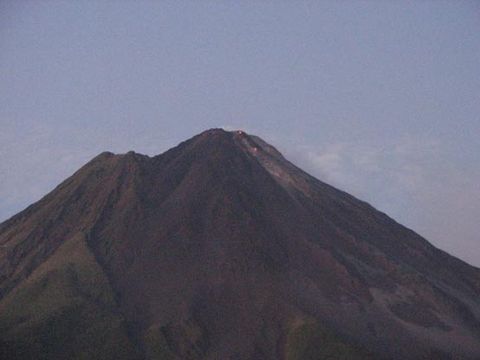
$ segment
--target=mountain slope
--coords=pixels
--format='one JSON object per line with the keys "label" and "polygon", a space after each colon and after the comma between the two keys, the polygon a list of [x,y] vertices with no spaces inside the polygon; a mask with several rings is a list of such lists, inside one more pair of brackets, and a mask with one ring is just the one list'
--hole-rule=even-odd
{"label": "mountain slope", "polygon": [[[35,340],[27,349],[48,353],[50,358],[61,358],[62,351],[73,358],[84,358],[83,345],[100,338],[108,339],[94,346],[98,358],[198,359],[324,359],[333,353],[339,358],[478,358],[480,353],[480,271],[434,247],[421,237],[365,203],[310,176],[290,163],[274,148],[259,138],[245,133],[213,129],[198,135],[161,155],[150,157],[131,152],[124,155],[100,154],[40,201],[0,225],[0,314],[0,327],[7,329],[1,339],[6,359],[23,346],[22,339],[35,339],[47,323],[53,333],[61,326],[67,337],[55,340],[56,347],[52,351],[49,341]],[[74,320],[59,321],[57,317],[67,311]],[[86,308],[93,315],[86,326],[83,316]]]}
{"label": "mountain slope", "polygon": [[29,359],[45,359],[58,358],[81,359],[101,358],[132,359],[138,357],[133,344],[128,337],[125,321],[117,311],[112,291],[105,276],[87,247],[83,236],[78,234],[64,243],[24,281],[6,296],[0,305],[0,324],[2,332],[2,358]]}

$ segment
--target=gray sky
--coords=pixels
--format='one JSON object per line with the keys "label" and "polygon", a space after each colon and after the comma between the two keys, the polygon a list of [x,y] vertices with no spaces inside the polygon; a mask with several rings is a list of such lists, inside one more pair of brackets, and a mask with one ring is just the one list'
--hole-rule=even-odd
{"label": "gray sky", "polygon": [[103,150],[157,154],[203,130],[212,127],[241,128],[258,135],[279,148],[289,158],[314,175],[365,200],[430,240],[433,244],[480,267],[480,3],[476,1],[340,1],[186,2],[0,1],[0,222],[39,198],[92,157]]}

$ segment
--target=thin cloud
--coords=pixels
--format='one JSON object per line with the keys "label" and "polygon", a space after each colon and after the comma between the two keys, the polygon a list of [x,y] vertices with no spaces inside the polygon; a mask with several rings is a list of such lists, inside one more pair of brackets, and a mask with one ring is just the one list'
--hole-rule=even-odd
{"label": "thin cloud", "polygon": [[436,138],[402,137],[388,144],[371,144],[360,142],[342,142],[326,144],[318,147],[300,146],[287,150],[288,155],[297,163],[322,180],[327,182],[371,203],[376,207],[423,235],[439,247],[477,265],[480,258],[477,231],[480,214],[480,174],[474,171],[456,168],[454,163],[448,160],[448,153]]}

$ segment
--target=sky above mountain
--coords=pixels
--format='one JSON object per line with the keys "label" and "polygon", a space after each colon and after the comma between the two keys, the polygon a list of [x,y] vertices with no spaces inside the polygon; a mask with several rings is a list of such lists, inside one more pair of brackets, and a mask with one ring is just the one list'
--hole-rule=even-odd
{"label": "sky above mountain", "polygon": [[172,2],[33,2],[1,1],[0,10],[0,222],[49,192],[53,187],[100,151],[125,152],[132,149],[153,156],[205,129],[214,127],[239,128],[258,135],[279,148],[288,158],[312,174],[363,199],[429,239],[435,245],[479,267],[480,169],[480,6],[478,2],[423,1],[419,2]]}

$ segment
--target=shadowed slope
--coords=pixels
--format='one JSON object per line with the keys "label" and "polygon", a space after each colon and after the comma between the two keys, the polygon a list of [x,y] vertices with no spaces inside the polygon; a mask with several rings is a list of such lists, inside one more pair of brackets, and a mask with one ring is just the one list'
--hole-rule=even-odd
{"label": "shadowed slope", "polygon": [[[290,163],[274,148],[256,136],[214,129],[198,135],[163,154],[151,158],[131,152],[124,155],[100,154],[43,199],[0,226],[0,306],[7,308],[15,319],[25,315],[9,301],[28,288],[20,298],[34,306],[40,302],[33,280],[45,264],[66,262],[64,247],[74,241],[96,266],[93,278],[102,278],[103,285],[89,281],[89,292],[99,287],[111,289],[108,311],[94,318],[114,317],[118,327],[102,329],[101,321],[91,332],[113,339],[124,337],[130,352],[135,347],[142,357],[150,359],[323,359],[333,352],[348,358],[447,358],[451,356],[476,358],[480,352],[480,271],[435,248],[425,240],[367,204],[308,175]],[[71,276],[61,275],[55,286],[69,293]],[[0,322],[9,326],[10,335],[21,330],[9,320],[0,316]],[[65,351],[78,352],[68,340],[59,339]],[[55,312],[45,310],[46,318],[53,318]],[[36,327],[27,323],[30,333],[36,333]],[[76,276],[84,276],[82,268],[78,267]],[[81,303],[91,306],[88,297]],[[49,265],[60,269],[63,265]]]}

